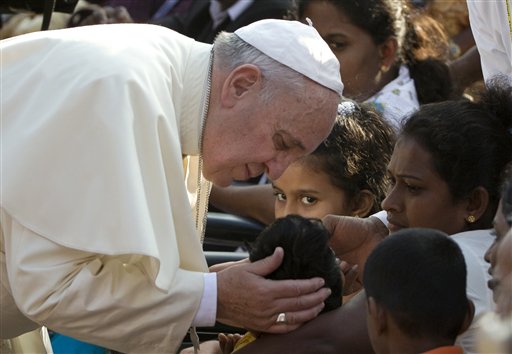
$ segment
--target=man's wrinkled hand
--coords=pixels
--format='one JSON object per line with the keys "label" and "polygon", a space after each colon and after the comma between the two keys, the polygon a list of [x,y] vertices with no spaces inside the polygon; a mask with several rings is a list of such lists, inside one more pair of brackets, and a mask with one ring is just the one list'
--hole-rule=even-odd
{"label": "man's wrinkled hand", "polygon": [[[217,273],[217,320],[229,325],[259,332],[280,333],[285,333],[295,329],[318,315],[324,307],[324,300],[330,295],[331,290],[323,287],[325,281],[321,278],[316,278],[300,280],[271,280],[263,278],[278,268],[282,261],[284,253],[283,248],[277,247],[273,255],[256,262],[233,265]],[[284,314],[285,322],[276,322],[280,314]]]}

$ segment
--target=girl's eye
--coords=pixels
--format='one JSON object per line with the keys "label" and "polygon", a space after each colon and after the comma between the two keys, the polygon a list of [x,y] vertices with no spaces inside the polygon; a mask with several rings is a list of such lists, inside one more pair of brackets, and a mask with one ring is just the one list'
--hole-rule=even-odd
{"label": "girl's eye", "polygon": [[306,205],[310,205],[315,203],[318,200],[315,198],[310,196],[306,196],[301,198],[301,202]]}
{"label": "girl's eye", "polygon": [[345,43],[337,41],[330,41],[329,44],[330,48],[334,50],[339,50],[344,48],[345,47]]}
{"label": "girl's eye", "polygon": [[284,193],[274,193],[274,195],[278,201],[285,201],[286,199],[286,197]]}

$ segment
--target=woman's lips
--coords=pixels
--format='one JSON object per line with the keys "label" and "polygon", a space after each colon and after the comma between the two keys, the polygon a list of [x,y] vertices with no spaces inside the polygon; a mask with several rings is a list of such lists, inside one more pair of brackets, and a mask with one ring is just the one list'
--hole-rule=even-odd
{"label": "woman's lips", "polygon": [[390,231],[391,232],[395,232],[400,230],[404,228],[406,228],[405,227],[392,221],[389,221],[388,219],[388,228]]}

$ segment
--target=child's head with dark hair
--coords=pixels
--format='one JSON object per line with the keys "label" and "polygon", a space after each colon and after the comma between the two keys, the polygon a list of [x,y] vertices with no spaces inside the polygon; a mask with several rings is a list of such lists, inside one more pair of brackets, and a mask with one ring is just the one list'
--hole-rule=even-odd
{"label": "child's head with dark hair", "polygon": [[314,277],[322,277],[325,281],[325,286],[330,288],[332,293],[325,301],[325,306],[322,312],[326,312],[341,306],[342,302],[342,280],[339,267],[334,253],[328,245],[329,234],[319,219],[309,219],[296,215],[289,215],[283,218],[277,219],[270,225],[265,228],[250,247],[249,256],[251,262],[257,261],[273,254],[276,247],[282,247],[284,251],[284,258],[280,267],[266,277],[273,280],[293,279],[306,279]]}
{"label": "child's head with dark hair", "polygon": [[383,117],[368,104],[359,104],[346,98],[339,106],[337,118],[330,134],[313,153],[298,160],[291,164],[279,179],[273,181],[274,193],[276,195],[275,210],[276,217],[282,217],[288,214],[297,214],[307,217],[322,218],[328,214],[344,215],[365,217],[380,210],[380,203],[383,199],[388,186],[386,170],[394,145],[394,131]]}
{"label": "child's head with dark hair", "polygon": [[445,233],[433,229],[411,228],[396,232],[380,242],[367,259],[364,271],[364,286],[368,302],[368,328],[373,347],[377,353],[400,352],[398,345],[408,342],[410,352],[422,352],[442,346],[453,345],[457,336],[469,326],[473,317],[472,304],[466,294],[466,266],[464,257],[458,245]]}

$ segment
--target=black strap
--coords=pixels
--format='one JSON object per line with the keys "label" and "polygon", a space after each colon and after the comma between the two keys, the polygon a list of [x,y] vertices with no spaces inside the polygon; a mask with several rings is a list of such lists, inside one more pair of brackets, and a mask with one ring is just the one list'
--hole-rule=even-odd
{"label": "black strap", "polygon": [[51,21],[52,14],[55,8],[56,0],[45,0],[43,16],[43,20],[41,30],[43,31],[48,29]]}

